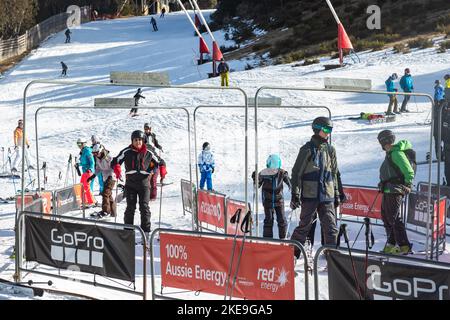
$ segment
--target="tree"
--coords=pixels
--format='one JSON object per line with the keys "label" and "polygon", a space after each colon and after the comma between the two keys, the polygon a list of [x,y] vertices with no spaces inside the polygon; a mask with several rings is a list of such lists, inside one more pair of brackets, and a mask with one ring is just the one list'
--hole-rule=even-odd
{"label": "tree", "polygon": [[0,0],[0,38],[5,39],[23,34],[26,30],[34,25],[37,6],[37,0],[17,0],[13,1],[7,0]]}

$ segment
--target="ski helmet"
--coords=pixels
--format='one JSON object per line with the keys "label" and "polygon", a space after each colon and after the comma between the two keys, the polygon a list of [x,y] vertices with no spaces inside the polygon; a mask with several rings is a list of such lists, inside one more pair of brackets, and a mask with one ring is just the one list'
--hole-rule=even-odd
{"label": "ski helmet", "polygon": [[210,143],[208,142],[204,142],[202,148],[204,150],[209,150],[210,148]]}
{"label": "ski helmet", "polygon": [[391,77],[392,77],[393,81],[394,80],[398,79],[398,77],[397,73],[393,73]]}
{"label": "ski helmet", "polygon": [[87,143],[86,139],[78,138],[77,141],[77,145],[87,144],[85,143]]}
{"label": "ski helmet", "polygon": [[270,154],[266,161],[266,167],[269,168],[276,169],[280,169],[282,164],[281,159],[278,154]]}
{"label": "ski helmet", "polygon": [[140,130],[136,130],[132,132],[131,137],[131,141],[133,141],[135,139],[142,139],[145,143],[145,136],[144,132],[143,132]]}
{"label": "ski helmet", "polygon": [[382,146],[389,144],[393,144],[395,141],[395,137],[394,133],[390,130],[384,130],[379,133],[377,138],[379,142]]}
{"label": "ski helmet", "polygon": [[409,74],[410,73],[410,69],[408,68],[406,68],[405,71],[406,74]]}
{"label": "ski helmet", "polygon": [[91,138],[92,145],[93,144],[95,144],[100,143],[100,142],[96,135],[92,135]]}
{"label": "ski helmet", "polygon": [[148,122],[144,124],[144,129],[150,129],[151,128],[149,123]]}
{"label": "ski helmet", "polygon": [[435,84],[438,85],[440,84],[440,80],[435,80]]}
{"label": "ski helmet", "polygon": [[102,146],[100,143],[96,143],[92,148],[92,153],[99,153],[103,151],[103,147]]}
{"label": "ski helmet", "polygon": [[21,119],[18,120],[18,125],[23,125],[23,120]]}
{"label": "ski helmet", "polygon": [[322,130],[324,130],[325,133],[331,133],[333,126],[332,121],[327,117],[316,117],[312,123],[312,128],[315,134],[317,134]]}
{"label": "ski helmet", "polygon": [[444,77],[445,80],[450,79],[450,74],[446,74]]}

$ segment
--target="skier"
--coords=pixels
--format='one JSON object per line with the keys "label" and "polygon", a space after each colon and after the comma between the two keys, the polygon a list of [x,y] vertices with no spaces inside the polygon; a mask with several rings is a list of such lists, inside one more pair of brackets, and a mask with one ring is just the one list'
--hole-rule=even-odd
{"label": "skier", "polygon": [[151,224],[150,220],[151,214],[149,206],[150,195],[149,182],[148,177],[158,165],[157,160],[147,148],[145,142],[145,133],[139,130],[134,130],[131,135],[131,145],[120,151],[118,155],[112,159],[111,165],[117,178],[121,180],[121,164],[125,162],[125,172],[126,176],[125,191],[127,202],[127,206],[124,215],[124,224],[133,224],[137,200],[139,196],[139,207],[141,218],[141,228],[145,233],[148,240],[151,229]]}
{"label": "skier", "polygon": [[414,168],[409,159],[415,157],[411,155],[414,151],[410,142],[406,140],[401,140],[395,144],[395,134],[390,130],[384,130],[379,133],[377,138],[382,148],[386,152],[386,156],[380,168],[380,182],[378,185],[380,191],[383,195],[381,209],[381,214],[387,236],[387,241],[385,246],[382,251],[383,253],[396,254],[408,254],[411,249],[411,245],[408,239],[405,227],[400,212],[404,197],[411,192],[412,184],[415,175]]}
{"label": "skier", "polygon": [[69,28],[65,31],[66,40],[65,38],[65,43],[70,43],[71,38],[70,34],[72,33]]}
{"label": "skier", "polygon": [[67,76],[67,72],[68,68],[66,64],[62,61],[60,62],[62,67],[62,71],[61,76]]}
{"label": "skier", "polygon": [[450,113],[449,102],[445,100],[445,104],[442,111],[442,131],[441,135],[444,146],[443,150],[444,166],[444,172],[446,183],[445,181],[444,185],[450,185]]}
{"label": "skier", "polygon": [[[398,110],[398,106],[397,95],[395,94],[392,94],[388,95],[390,100],[386,114],[386,115],[401,114]],[[393,73],[385,82],[387,92],[396,92],[398,91],[395,87],[394,81],[399,78],[398,77],[397,73]],[[392,106],[394,106],[394,109],[392,113],[392,110]]]}
{"label": "skier", "polygon": [[[91,146],[92,150],[94,150],[94,147],[97,145],[101,147],[103,149],[108,153],[110,152],[106,150],[99,140],[96,135],[92,135],[91,138],[92,145]],[[102,176],[102,172],[99,172],[97,175],[99,185],[99,189],[100,195],[103,191],[103,189],[104,185],[103,182],[104,180]],[[97,161],[97,159],[94,155],[94,160]],[[94,190],[92,187],[92,191]]]}
{"label": "skier", "polygon": [[[17,165],[21,162],[22,158],[22,153],[23,131],[23,121],[24,120],[20,119],[18,121],[18,125],[14,131],[14,149],[16,154],[14,159],[12,163],[12,167],[11,170],[13,174],[17,172]],[[28,140],[25,136],[25,143],[27,147],[26,147],[24,152],[25,158],[26,163],[25,168],[29,170],[35,168],[30,164],[31,162],[31,158],[29,153],[28,150],[30,147],[30,145]]]}
{"label": "skier", "polygon": [[164,6],[161,11],[161,13],[160,18],[164,18],[165,16],[166,9]]}
{"label": "skier", "polygon": [[353,120],[366,120],[373,121],[371,120],[381,119],[385,118],[382,114],[368,113],[361,112],[359,117],[350,117],[346,119]]}
{"label": "skier", "polygon": [[204,190],[205,181],[207,185],[207,190],[213,190],[212,181],[212,173],[214,173],[215,167],[214,157],[211,151],[211,148],[209,142],[204,142],[202,148],[202,152],[198,156],[198,166],[201,174],[200,185],[200,189]]}
{"label": "skier", "polygon": [[221,86],[229,86],[229,66],[225,61],[223,57],[222,57],[220,62],[217,68],[217,70],[221,77]]}
{"label": "skier", "polygon": [[153,31],[158,31],[158,29],[156,21],[153,16],[152,18],[151,16],[151,20],[150,21],[152,25],[153,29]]}
{"label": "skier", "polygon": [[444,77],[445,83],[445,88],[450,88],[450,74],[446,74]]}
{"label": "skier", "polygon": [[146,139],[146,145],[148,149],[153,155],[157,160],[159,165],[157,170],[156,170],[149,176],[150,190],[150,201],[156,200],[157,196],[157,183],[158,173],[160,176],[160,182],[162,184],[167,172],[165,162],[158,154],[157,156],[156,148],[160,149],[162,152],[162,148],[157,141],[155,133],[152,132],[149,123],[144,123],[144,131]]}
{"label": "skier", "polygon": [[[275,154],[270,154],[266,161],[266,168],[261,171],[258,176],[258,187],[262,187],[262,198],[265,215],[263,231],[263,237],[273,238],[273,230],[274,214],[276,214],[279,238],[283,240],[286,236],[287,221],[285,217],[283,191],[283,181],[291,190],[291,184],[288,173],[286,170],[281,169],[281,160],[279,156]],[[255,181],[255,172],[253,172],[252,177],[253,181]]]}
{"label": "skier", "polygon": [[[336,151],[334,147],[328,143],[328,137],[331,132],[333,127],[330,119],[326,117],[319,117],[313,120],[312,127],[314,134],[310,141],[301,147],[295,163],[292,170],[291,180],[292,186],[291,192],[292,192],[290,208],[294,210],[301,207],[301,212],[299,225],[295,229],[290,239],[297,240],[303,245],[310,230],[314,214],[317,211],[323,231],[325,244],[332,245],[336,244],[336,239],[338,232],[336,225],[336,219],[334,203],[340,201],[339,196],[337,177],[338,170],[337,163]],[[296,247],[294,255],[298,258],[301,252]]]}
{"label": "skier", "polygon": [[[439,112],[440,108],[444,102],[444,89],[439,80],[435,80],[434,93],[434,124],[433,135],[435,142],[435,147],[436,159],[438,159],[438,153],[439,147],[441,150],[441,160],[443,160],[444,154],[441,145],[441,141],[438,141],[439,117]],[[441,137],[442,139],[442,134]]]}
{"label": "skier", "polygon": [[78,169],[81,165],[81,171],[82,173],[80,183],[83,184],[84,191],[84,195],[85,203],[90,205],[98,203],[92,193],[93,183],[94,181],[91,179],[89,184],[88,179],[91,175],[92,176],[95,170],[95,162],[94,158],[92,154],[92,150],[87,144],[87,140],[79,138],[77,141],[77,145],[80,149],[80,155],[79,162],[75,164]]}
{"label": "skier", "polygon": [[102,211],[96,214],[100,219],[109,215],[115,218],[116,214],[116,204],[112,195],[116,180],[113,174],[113,170],[111,167],[111,163],[112,159],[107,150],[99,143],[96,143],[92,148],[92,153],[95,159],[95,173],[87,179],[88,182],[92,181],[97,176],[103,178],[102,184],[104,187],[101,193],[102,197]]}
{"label": "skier", "polygon": [[[145,97],[141,95],[142,91],[141,87],[140,89],[139,87],[136,93],[133,98],[134,98],[135,102],[135,107],[138,106],[139,102],[141,98],[145,99]],[[137,116],[137,114],[138,108],[132,108],[130,111],[130,116]]]}
{"label": "skier", "polygon": [[[410,69],[406,67],[405,72],[405,74],[401,77],[400,81],[400,85],[402,89],[405,93],[410,93],[414,90],[412,77],[410,73]],[[411,97],[412,96],[406,95],[405,94],[401,107],[400,112],[408,112],[410,111],[406,109],[407,104]]]}

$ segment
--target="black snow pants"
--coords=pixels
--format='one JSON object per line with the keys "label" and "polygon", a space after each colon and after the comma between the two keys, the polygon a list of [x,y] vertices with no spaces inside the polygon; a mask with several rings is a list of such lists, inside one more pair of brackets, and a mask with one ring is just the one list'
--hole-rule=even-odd
{"label": "black snow pants", "polygon": [[141,218],[141,227],[144,232],[151,232],[151,221],[150,223],[151,214],[149,206],[150,195],[150,191],[147,177],[141,181],[131,181],[129,182],[128,178],[125,186],[125,190],[127,205],[124,215],[124,223],[134,225],[134,216],[136,208],[137,199],[139,196],[139,207]]}
{"label": "black snow pants", "polygon": [[265,217],[264,222],[263,233],[263,237],[273,238],[273,234],[274,214],[275,213],[277,220],[279,235],[280,240],[286,238],[286,232],[287,222],[285,216],[284,203],[280,206],[276,206],[272,208],[271,206],[264,206]]}
{"label": "black snow pants", "polygon": [[410,245],[407,235],[404,223],[403,223],[400,211],[403,199],[403,195],[399,194],[384,193],[382,199],[381,214],[387,236],[387,243],[393,245],[400,245],[398,246]]}
{"label": "black snow pants", "polygon": [[450,144],[444,143],[443,153],[444,159],[444,172],[445,176],[446,184],[448,187],[450,184]]}

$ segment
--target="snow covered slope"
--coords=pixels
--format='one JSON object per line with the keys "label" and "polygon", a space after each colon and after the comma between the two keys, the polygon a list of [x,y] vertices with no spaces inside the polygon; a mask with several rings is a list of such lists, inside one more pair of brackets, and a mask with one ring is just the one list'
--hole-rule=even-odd
{"label": "snow covered slope", "polygon": [[[38,79],[60,79],[60,61],[64,61],[69,67],[67,80],[87,82],[109,82],[109,71],[168,71],[173,85],[189,84],[197,86],[220,86],[220,78],[207,79],[207,72],[211,72],[211,64],[199,66],[195,64],[198,40],[183,13],[170,13],[163,19],[157,19],[159,31],[153,33],[148,17],[91,22],[75,28],[72,35],[72,43],[64,45],[64,36],[62,32],[50,38],[0,80],[0,106],[1,110],[0,143],[6,150],[13,145],[12,133],[22,115],[23,90],[30,81]],[[179,229],[191,229],[191,218],[182,214],[179,179],[189,179],[187,128],[186,116],[178,110],[141,110],[139,118],[128,118],[128,110],[62,110],[46,109],[39,112],[39,146],[40,160],[48,163],[48,189],[62,188],[66,175],[68,154],[78,155],[76,140],[80,137],[88,139],[95,133],[114,156],[130,143],[130,133],[150,121],[164,150],[162,156],[167,162],[168,180],[175,183],[164,188],[164,199],[161,226]],[[363,112],[384,112],[387,107],[388,97],[373,95],[292,91],[264,91],[262,96],[280,96],[285,106],[317,105],[330,107],[334,123],[333,141],[337,149],[338,161],[344,184],[377,185],[379,167],[384,155],[376,139],[378,132],[386,128],[394,130],[398,138],[411,140],[419,159],[424,159],[429,147],[430,127],[416,125],[424,122],[430,110],[430,103],[423,98],[411,99],[409,109],[415,112],[398,116],[395,123],[369,125],[364,121],[347,120]],[[230,85],[241,87],[252,97],[260,86],[314,87],[322,88],[324,77],[347,77],[371,79],[375,89],[384,90],[384,81],[393,71],[402,74],[405,67],[412,69],[415,91],[432,94],[434,81],[450,71],[450,52],[437,55],[435,47],[403,55],[395,54],[390,50],[360,53],[361,62],[341,69],[323,71],[323,64],[330,63],[326,58],[320,64],[303,67],[281,65],[230,73]],[[240,200],[244,198],[244,110],[222,108],[200,109],[197,115],[197,143],[210,142],[216,157],[216,171],[213,177],[214,189]],[[300,148],[311,136],[311,121],[317,116],[326,114],[324,110],[296,110],[279,108],[279,110],[259,110],[259,168],[264,165],[266,157],[271,153],[280,153],[284,168],[290,172]],[[95,97],[132,97],[137,88],[117,87],[94,87],[34,85],[28,93],[27,124],[32,156],[35,156],[34,113],[39,106],[68,106],[91,107]],[[243,105],[243,97],[235,91],[205,90],[143,89],[143,106],[174,107],[189,107],[192,116],[194,107],[201,105]],[[14,262],[8,258],[14,243],[14,205],[4,203],[0,208],[0,271],[3,278],[11,278],[14,271]],[[12,196],[20,187],[17,180],[3,179],[0,183],[0,197]],[[253,171],[254,155],[253,113],[250,111],[249,134],[249,172]],[[159,202],[151,202],[152,228],[157,228]],[[419,166],[416,182],[426,180],[428,171],[426,166]],[[229,61],[232,69],[243,70],[247,61]],[[378,247],[384,245],[384,230],[378,229]],[[123,221],[124,202],[119,205],[119,221]],[[351,231],[353,240],[360,225],[356,225]],[[260,204],[259,220],[261,229],[263,216]],[[223,35],[216,31],[216,38],[222,39]],[[290,197],[286,191],[288,205]],[[195,177],[195,164],[192,169]]]}

